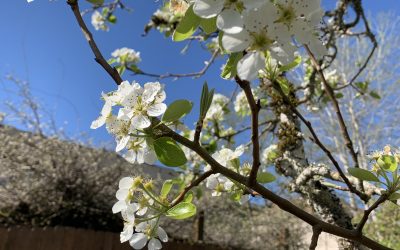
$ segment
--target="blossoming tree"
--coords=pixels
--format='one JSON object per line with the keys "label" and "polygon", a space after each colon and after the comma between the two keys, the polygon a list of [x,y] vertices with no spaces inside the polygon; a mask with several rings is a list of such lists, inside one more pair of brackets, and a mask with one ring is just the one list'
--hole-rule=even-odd
{"label": "blossoming tree", "polygon": [[[155,74],[146,72],[139,67],[141,53],[129,48],[121,48],[114,51],[108,61],[104,58],[82,16],[92,12],[91,22],[95,30],[107,31],[116,20],[116,9],[126,9],[124,1],[87,0],[92,6],[81,13],[78,0],[66,0],[98,62],[118,86],[116,90],[100,94],[104,104],[99,116],[91,125],[92,130],[104,126],[116,141],[115,151],[121,153],[127,161],[152,164],[156,161],[181,173],[180,178],[166,181],[161,185],[137,175],[121,178],[112,212],[121,214],[125,225],[120,236],[121,242],[128,242],[135,249],[161,249],[168,236],[159,223],[162,216],[180,220],[196,215],[193,188],[202,184],[220,199],[231,199],[241,204],[248,202],[254,197],[268,200],[313,227],[310,249],[316,249],[321,231],[344,238],[339,244],[345,249],[360,249],[364,246],[374,249],[389,249],[362,234],[371,212],[384,202],[396,202],[400,199],[399,152],[387,145],[382,151],[372,152],[368,167],[361,164],[367,156],[359,154],[352,141],[352,136],[342,112],[339,101],[342,89],[352,88],[360,95],[380,98],[378,94],[356,81],[372,57],[377,46],[377,42],[364,13],[361,1],[353,0],[339,1],[335,10],[324,11],[319,0],[171,0],[155,12],[145,30],[157,29],[176,42],[187,40],[205,43],[212,57],[200,72],[181,74]],[[235,81],[241,91],[230,98],[215,92],[205,83],[201,94],[199,108],[194,110],[191,100],[176,100],[168,106],[164,103],[167,97],[163,84],[157,81],[142,84],[124,80],[126,71],[159,79],[170,77],[201,77],[218,56],[227,59],[220,76],[224,79]],[[351,165],[344,166],[320,138],[311,122],[307,120],[303,106],[314,102],[317,97],[333,110]],[[328,72],[338,53],[336,41],[341,36],[359,36],[372,42],[371,50],[352,78],[339,83]],[[367,206],[362,217],[354,226],[334,189],[351,193]],[[283,176],[286,188],[299,194],[315,209],[313,214],[298,207],[269,188],[279,175]],[[308,141],[314,143],[325,158],[315,163],[303,145]],[[298,72],[304,63],[304,85],[296,85],[290,76],[294,72]],[[198,113],[198,122],[193,126],[182,123],[182,118],[191,112]],[[248,130],[251,134],[247,143],[238,146],[234,138],[244,137]],[[251,123],[247,127],[227,122],[229,117]],[[351,8],[354,12],[355,20],[348,21],[344,15]],[[363,32],[352,30],[363,24]],[[275,166],[275,171],[267,170],[270,165]]]}

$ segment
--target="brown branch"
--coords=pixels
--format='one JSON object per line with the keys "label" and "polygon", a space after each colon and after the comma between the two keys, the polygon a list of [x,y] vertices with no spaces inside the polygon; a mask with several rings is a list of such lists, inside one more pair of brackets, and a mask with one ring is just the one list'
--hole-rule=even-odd
{"label": "brown branch", "polygon": [[367,202],[369,199],[369,197],[355,188],[351,183],[341,168],[339,164],[333,156],[329,149],[321,142],[313,128],[312,124],[295,108],[288,98],[284,93],[280,86],[278,82],[273,82],[273,86],[278,92],[282,97],[284,102],[290,107],[293,113],[295,113],[306,126],[309,130],[312,136],[313,140],[314,144],[315,143],[322,149],[333,164],[338,172],[340,176],[352,192],[358,195],[363,201]]}
{"label": "brown branch", "polygon": [[332,88],[327,81],[321,68],[314,55],[311,51],[307,45],[304,45],[307,51],[313,65],[316,70],[320,76],[324,86],[326,92],[331,101],[332,101],[335,112],[338,119],[338,120],[342,135],[344,139],[346,146],[350,152],[351,155],[355,164],[355,167],[359,167],[358,158],[354,148],[353,143],[351,139],[347,128],[343,117],[337,100],[335,96],[334,92]]}
{"label": "brown branch", "polygon": [[[215,50],[212,55],[210,59],[206,62],[206,64],[201,70],[197,72],[187,73],[180,73],[182,74],[176,73],[156,74],[152,73],[148,73],[141,70],[138,71],[140,72],[134,72],[134,75],[141,75],[158,78],[158,80],[168,78],[180,78],[189,77],[198,78],[202,76],[207,72],[211,65],[212,65],[219,54],[219,50]],[[130,70],[129,68],[126,69]]]}
{"label": "brown branch", "polygon": [[123,81],[117,70],[109,65],[103,56],[98,47],[91,33],[85,23],[80,13],[78,2],[78,0],[67,0],[67,4],[70,5],[70,6],[79,25],[92,51],[95,56],[95,61],[102,66],[105,71],[111,76],[117,85],[118,85]]}
{"label": "brown branch", "polygon": [[387,194],[384,194],[379,197],[379,198],[373,205],[366,210],[365,209],[364,214],[362,218],[358,224],[356,230],[361,234],[364,227],[369,217],[370,213],[374,210],[381,204],[386,201],[388,197]]}
{"label": "brown branch", "polygon": [[237,83],[243,90],[246,96],[251,111],[252,131],[252,136],[251,136],[253,151],[252,155],[253,157],[253,162],[249,177],[249,186],[251,187],[256,184],[256,180],[258,171],[261,164],[260,161],[260,147],[258,129],[259,131],[258,116],[261,108],[260,101],[256,101],[252,92],[251,86],[249,82],[241,80],[240,78],[236,76],[235,79]]}
{"label": "brown branch", "polygon": [[319,237],[322,231],[322,230],[318,225],[313,227],[313,232],[310,245],[309,248],[311,250],[315,250],[317,246]]}
{"label": "brown branch", "polygon": [[[390,249],[367,237],[362,235],[355,230],[351,230],[327,223],[310,214],[283,198],[272,192],[257,182],[253,185],[252,190],[261,195],[265,199],[267,199],[274,203],[283,210],[297,217],[312,226],[319,226],[322,232],[324,232],[351,240],[358,242],[370,248],[379,250],[382,249]],[[197,153],[204,161],[208,163],[215,172],[215,173],[219,173],[243,185],[248,186],[249,184],[249,178],[241,175],[221,165],[203,148],[199,145],[176,133],[163,124],[160,128],[162,131],[163,136],[168,136]]]}
{"label": "brown branch", "polygon": [[175,206],[176,205],[182,201],[187,193],[194,187],[197,186],[207,178],[213,174],[215,174],[216,173],[212,170],[209,170],[200,175],[198,178],[193,181],[187,186],[185,188],[172,203],[171,207]]}

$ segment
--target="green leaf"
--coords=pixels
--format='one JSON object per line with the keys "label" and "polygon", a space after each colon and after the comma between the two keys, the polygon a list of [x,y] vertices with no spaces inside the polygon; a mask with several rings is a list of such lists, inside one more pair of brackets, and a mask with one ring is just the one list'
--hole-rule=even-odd
{"label": "green leaf", "polygon": [[216,17],[212,18],[204,19],[201,19],[200,24],[200,26],[206,34],[210,34],[216,31],[217,30],[216,21]]}
{"label": "green leaf", "polygon": [[196,15],[193,11],[193,6],[192,4],[187,10],[184,17],[181,20],[173,34],[173,41],[182,41],[188,38],[195,32],[201,21],[201,18]]}
{"label": "green leaf", "polygon": [[368,171],[368,170],[357,168],[349,168],[348,171],[351,175],[362,180],[366,181],[379,182],[379,180],[373,173]]}
{"label": "green leaf", "polygon": [[186,156],[180,147],[174,140],[168,137],[162,137],[157,139],[156,139],[153,144],[154,145],[154,149],[158,159],[160,162],[167,166],[175,167],[183,165],[187,162]]}
{"label": "green leaf", "polygon": [[236,202],[240,201],[241,197],[242,197],[243,193],[242,191],[235,191],[237,192],[233,192],[230,196],[231,200],[236,201]]}
{"label": "green leaf", "polygon": [[116,58],[110,58],[107,62],[109,63],[107,64],[112,64],[118,61],[117,60]]}
{"label": "green leaf", "polygon": [[294,61],[288,64],[284,65],[280,67],[280,71],[284,72],[285,71],[289,71],[297,67],[302,61],[302,60],[301,56],[297,56],[294,60]]}
{"label": "green leaf", "polygon": [[336,99],[339,99],[344,97],[345,96],[341,93],[336,93],[335,95]]}
{"label": "green leaf", "polygon": [[243,53],[241,52],[236,52],[238,53],[233,53],[230,55],[228,60],[223,69],[221,73],[221,77],[225,79],[229,79],[235,77],[237,73],[237,65],[240,59],[242,59],[243,55]]}
{"label": "green leaf", "polygon": [[183,200],[184,202],[188,202],[188,203],[192,202],[194,195],[193,191],[189,191],[188,194],[187,192]]}
{"label": "green leaf", "polygon": [[394,172],[397,170],[398,166],[398,164],[395,157],[390,155],[384,155],[380,157],[379,158],[377,161],[378,165],[386,170],[393,172]]}
{"label": "green leaf", "polygon": [[400,199],[400,193],[393,193],[393,195],[392,193],[388,199],[392,201],[396,201],[396,200]]}
{"label": "green leaf", "polygon": [[171,190],[174,183],[173,180],[166,180],[163,184],[160,194],[162,198],[163,196],[165,199]]}
{"label": "green leaf", "polygon": [[193,106],[193,103],[187,100],[177,100],[175,101],[169,105],[162,118],[163,123],[164,122],[173,122],[178,120],[188,114],[191,110]]}
{"label": "green leaf", "polygon": [[380,100],[381,98],[381,97],[376,91],[372,91],[368,94],[370,94],[370,96],[376,99]]}
{"label": "green leaf", "polygon": [[203,86],[201,98],[200,105],[200,117],[205,117],[211,105],[213,98],[214,93],[214,89],[213,88],[210,92],[208,89],[208,86],[206,81]]}
{"label": "green leaf", "polygon": [[86,0],[86,1],[96,5],[102,5],[104,2],[104,0]]}
{"label": "green leaf", "polygon": [[270,173],[266,172],[259,172],[257,175],[257,180],[258,182],[263,184],[272,182],[276,180],[276,177]]}
{"label": "green leaf", "polygon": [[171,218],[174,219],[180,220],[181,219],[185,219],[191,217],[196,214],[196,210],[197,210],[195,205],[191,203],[187,202],[182,202],[178,204],[170,209],[166,212],[166,216]]}

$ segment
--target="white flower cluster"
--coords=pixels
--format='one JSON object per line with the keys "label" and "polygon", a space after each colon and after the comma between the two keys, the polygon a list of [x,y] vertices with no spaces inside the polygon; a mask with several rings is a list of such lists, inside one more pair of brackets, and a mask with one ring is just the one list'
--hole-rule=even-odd
{"label": "white flower cluster", "polygon": [[224,119],[225,109],[226,109],[229,102],[229,98],[221,94],[217,93],[213,95],[213,100],[207,113],[205,119],[204,118],[205,123],[210,120],[219,120],[219,121]]}
{"label": "white flower cluster", "polygon": [[[241,204],[249,200],[249,195],[243,195],[243,191],[242,188],[236,185],[228,178],[218,173],[219,174],[214,174],[207,178],[206,187],[212,190],[212,196],[220,196],[224,192],[226,192],[238,195],[237,202],[238,200]],[[248,175],[248,170],[246,164],[240,167],[240,162],[239,158],[244,152],[245,148],[242,144],[233,151],[233,150],[227,148],[223,148],[217,152],[212,155],[215,160],[223,166],[241,174]],[[205,171],[212,169],[208,164],[205,168]]]}
{"label": "white flower cluster", "polygon": [[99,30],[108,31],[109,29],[109,28],[106,24],[106,18],[98,11],[94,11],[91,17],[91,22],[95,30]]}
{"label": "white flower cluster", "polygon": [[[117,142],[116,153],[126,149],[128,150],[124,157],[130,162],[146,163],[153,164],[156,158],[154,151],[146,142],[146,136],[142,131],[151,125],[151,118],[160,116],[165,112],[167,107],[163,102],[166,96],[163,86],[158,82],[149,82],[145,84],[143,88],[135,81],[131,84],[127,81],[123,81],[119,86],[117,90],[106,94],[102,94],[105,103],[102,109],[101,114],[91,125],[91,129],[97,129],[105,124],[108,132],[115,136]],[[115,106],[120,106],[116,116],[112,113],[112,109]]]}
{"label": "white flower cluster", "polygon": [[136,52],[135,50],[129,48],[123,47],[124,48],[117,49],[111,54],[113,58],[117,63],[125,65],[134,64],[136,64],[140,62],[141,61],[140,52]]}
{"label": "white flower cluster", "polygon": [[262,153],[262,160],[263,164],[267,165],[270,164],[274,163],[274,160],[278,157],[279,153],[278,150],[278,146],[275,144],[273,144],[266,148],[265,148],[263,152]]}
{"label": "white flower cluster", "polygon": [[315,55],[320,56],[325,53],[325,48],[322,43],[316,35],[318,26],[322,20],[323,12],[320,6],[320,0],[277,0],[273,2],[269,0],[238,0],[234,1],[230,0],[195,0],[193,8],[194,13],[203,18],[210,18],[217,17],[216,25],[219,29],[224,32],[222,38],[222,46],[229,52],[241,52],[246,51],[246,55],[240,60],[237,66],[238,75],[241,79],[248,80],[253,80],[257,78],[259,71],[265,68],[265,54],[268,50],[273,57],[283,64],[293,61],[295,52],[297,48],[294,42],[308,45]]}
{"label": "white flower cluster", "polygon": [[[128,241],[131,246],[135,249],[141,249],[147,245],[149,250],[157,250],[162,248],[161,242],[168,242],[168,235],[158,224],[158,217],[153,215],[147,215],[145,219],[144,217],[149,211],[148,207],[153,206],[154,202],[153,198],[146,192],[150,192],[149,190],[145,191],[145,185],[141,177],[131,178],[133,177],[123,177],[119,183],[119,188],[116,193],[116,197],[118,200],[114,205],[112,209],[113,213],[121,213],[124,223],[124,228],[120,235],[120,239],[121,243]],[[143,191],[141,199],[137,202],[134,202],[134,192],[140,193],[139,192]],[[143,190],[139,187],[143,185]]]}

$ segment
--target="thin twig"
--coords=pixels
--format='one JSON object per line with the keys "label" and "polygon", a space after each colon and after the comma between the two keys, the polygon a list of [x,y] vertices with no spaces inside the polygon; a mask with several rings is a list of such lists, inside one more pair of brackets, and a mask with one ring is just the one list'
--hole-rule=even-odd
{"label": "thin twig", "polygon": [[239,77],[235,77],[235,79],[238,84],[243,90],[246,96],[251,111],[252,131],[252,136],[251,136],[253,151],[252,155],[253,157],[253,162],[249,177],[249,186],[251,187],[256,184],[256,180],[258,171],[260,166],[260,147],[258,130],[259,130],[258,116],[261,108],[260,101],[256,101],[252,92],[251,86],[249,82],[241,80]]}
{"label": "thin twig", "polygon": [[193,181],[186,187],[185,188],[172,203],[171,207],[175,206],[176,205],[182,201],[187,193],[194,187],[197,186],[207,178],[216,172],[212,171],[214,170],[209,170],[200,175],[198,178]]}
{"label": "thin twig", "polygon": [[91,33],[85,23],[80,13],[78,2],[78,0],[67,0],[67,2],[70,6],[79,25],[85,37],[85,38],[89,44],[91,49],[95,56],[95,61],[102,66],[105,71],[111,76],[117,85],[118,85],[123,81],[117,70],[109,65],[103,56],[98,47]]}
{"label": "thin twig", "polygon": [[376,209],[379,205],[386,201],[388,197],[388,196],[384,194],[379,197],[379,198],[373,205],[366,210],[365,209],[364,214],[362,218],[358,224],[356,230],[360,233],[362,233],[363,228],[365,225],[371,212]]}
{"label": "thin twig", "polygon": [[[159,80],[167,78],[182,78],[189,77],[198,78],[204,75],[210,67],[212,65],[219,54],[219,50],[215,50],[212,55],[210,59],[206,62],[205,66],[199,71],[198,72],[186,73],[172,73],[160,74],[148,73],[141,70],[138,72],[134,72],[134,75],[142,75],[156,78]],[[129,68],[126,69],[130,70]]]}

